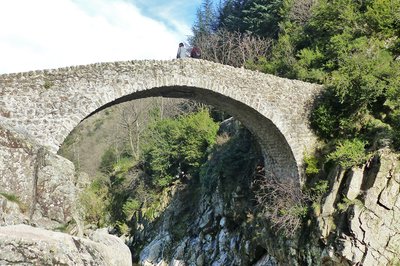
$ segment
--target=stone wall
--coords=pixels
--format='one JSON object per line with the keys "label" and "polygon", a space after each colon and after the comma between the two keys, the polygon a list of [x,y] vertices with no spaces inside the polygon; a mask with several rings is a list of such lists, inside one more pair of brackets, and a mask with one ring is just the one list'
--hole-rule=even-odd
{"label": "stone wall", "polygon": [[81,120],[100,109],[121,102],[137,98],[156,96],[191,98],[210,104],[233,115],[252,131],[258,138],[266,153],[266,159],[278,176],[298,178],[305,149],[311,149],[316,140],[308,125],[308,116],[315,97],[322,90],[320,86],[299,81],[285,79],[252,71],[230,67],[202,60],[185,59],[168,61],[137,61],[105,63],[23,73],[0,75],[0,124],[6,124],[19,131],[23,131],[28,136],[54,153],[68,135]]}

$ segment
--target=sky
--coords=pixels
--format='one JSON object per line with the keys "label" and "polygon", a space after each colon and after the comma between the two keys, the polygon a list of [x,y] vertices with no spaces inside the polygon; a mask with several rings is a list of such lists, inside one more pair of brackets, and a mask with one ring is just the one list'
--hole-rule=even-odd
{"label": "sky", "polygon": [[61,67],[94,63],[143,59],[170,59],[175,58],[179,42],[186,42],[191,30],[194,21],[197,8],[201,5],[202,0],[0,0],[0,74]]}

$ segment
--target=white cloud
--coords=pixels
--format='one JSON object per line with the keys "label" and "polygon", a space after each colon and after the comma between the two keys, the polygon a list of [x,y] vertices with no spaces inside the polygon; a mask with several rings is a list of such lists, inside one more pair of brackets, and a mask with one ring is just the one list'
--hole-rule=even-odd
{"label": "white cloud", "polygon": [[175,57],[178,43],[186,38],[190,31],[190,25],[185,25],[170,17],[171,23],[181,25],[174,31],[168,28],[163,23],[142,15],[137,8],[128,2],[121,0],[92,0],[88,1],[74,0],[14,0],[6,1],[2,0],[0,4],[0,53],[0,73],[15,72],[101,62],[140,59],[171,59]]}

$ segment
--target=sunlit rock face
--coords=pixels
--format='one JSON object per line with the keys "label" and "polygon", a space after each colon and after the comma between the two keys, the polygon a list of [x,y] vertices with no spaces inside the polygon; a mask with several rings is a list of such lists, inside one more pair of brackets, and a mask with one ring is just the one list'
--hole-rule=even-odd
{"label": "sunlit rock face", "polygon": [[62,233],[50,231],[25,225],[8,226],[0,227],[0,264],[3,265],[98,265],[110,266],[108,265],[128,266],[132,265],[131,258],[131,254],[128,247],[118,238],[101,231],[94,232],[90,239],[81,238]]}
{"label": "sunlit rock face", "polygon": [[[232,180],[219,183],[216,190],[210,195],[203,195],[198,199],[197,209],[188,209],[184,203],[190,201],[193,192],[186,198],[174,197],[160,219],[158,226],[147,225],[136,239],[145,239],[145,245],[137,260],[144,265],[204,265],[335,265],[344,266],[361,264],[366,265],[398,265],[400,260],[400,155],[388,149],[381,149],[365,165],[345,170],[335,166],[330,173],[329,191],[322,201],[319,207],[314,207],[315,214],[311,216],[299,233],[291,238],[287,238],[269,226],[257,227],[253,219],[239,219],[245,209],[251,210],[251,199],[245,197],[251,194],[243,185],[221,193],[223,188],[233,184]],[[188,227],[183,227],[181,220],[187,220]],[[224,199],[224,194],[232,195]],[[239,208],[247,204],[246,209]]]}
{"label": "sunlit rock face", "polygon": [[[51,229],[70,222],[74,216],[77,197],[77,192],[75,171],[73,163],[66,159],[53,153],[35,142],[35,141],[25,137],[22,133],[17,132],[8,127],[0,125],[0,192],[15,198],[13,202],[9,200],[2,205],[8,208],[3,208],[0,216],[8,217],[0,220],[0,225],[16,224],[25,221],[44,228]],[[21,214],[14,217],[25,217],[15,219],[11,218],[10,213],[18,213],[10,209],[15,202],[18,202]]]}
{"label": "sunlit rock face", "polygon": [[[331,192],[326,198],[322,207],[322,211],[318,219],[321,237],[327,244],[324,253],[324,260],[335,262],[344,261],[349,264],[378,265],[397,265],[400,261],[400,165],[399,154],[394,153],[387,149],[382,149],[365,165],[359,168],[355,167],[345,172],[339,171],[332,177]],[[342,202],[342,210],[337,207]]]}

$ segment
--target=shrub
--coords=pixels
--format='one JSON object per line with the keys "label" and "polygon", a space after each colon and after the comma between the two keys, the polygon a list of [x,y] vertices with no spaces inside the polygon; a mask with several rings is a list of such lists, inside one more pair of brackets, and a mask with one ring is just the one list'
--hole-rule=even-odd
{"label": "shrub", "polygon": [[106,179],[102,177],[98,177],[81,193],[80,197],[80,201],[84,209],[85,221],[96,225],[99,227],[106,225],[109,219],[108,205],[110,201],[108,193],[108,189],[109,185]]}
{"label": "shrub", "polygon": [[151,125],[147,130],[145,138],[147,141],[142,147],[144,163],[146,172],[154,178],[153,184],[160,187],[168,186],[176,177],[183,176],[196,176],[202,163],[207,159],[207,150],[215,143],[218,124],[213,121],[206,110],[199,111],[201,112],[179,117],[178,119],[168,119],[157,121]]}
{"label": "shrub", "polygon": [[304,160],[306,167],[305,171],[306,175],[315,175],[319,173],[318,163],[318,159],[315,156],[311,155],[305,155]]}
{"label": "shrub", "polygon": [[126,218],[126,220],[130,220],[134,213],[139,210],[141,205],[139,201],[136,199],[129,198],[123,205],[122,208],[124,214]]}
{"label": "shrub", "polygon": [[114,169],[113,168],[114,165],[117,161],[117,157],[113,149],[109,149],[102,155],[100,164],[99,169],[102,173],[107,174],[108,174],[112,173]]}
{"label": "shrub", "polygon": [[291,179],[283,179],[279,180],[273,177],[264,177],[255,181],[255,185],[260,188],[256,192],[256,198],[258,205],[261,209],[262,215],[269,220],[274,228],[281,232],[287,237],[293,237],[302,224],[302,221],[308,211],[307,201],[308,197],[301,190],[300,185]]}
{"label": "shrub", "polygon": [[351,200],[346,197],[344,197],[342,201],[337,204],[337,208],[339,211],[340,212],[346,212],[349,207],[353,205],[358,205],[356,206],[364,207],[364,204],[358,199]]}
{"label": "shrub", "polygon": [[364,141],[357,139],[351,140],[345,140],[338,143],[336,150],[328,155],[327,159],[335,162],[341,165],[345,169],[351,168],[353,166],[360,165],[366,162],[367,156],[365,152],[365,147],[366,143]]}
{"label": "shrub", "polygon": [[19,199],[16,195],[3,192],[0,192],[0,196],[1,195],[7,199],[8,201],[18,203],[21,201]]}

